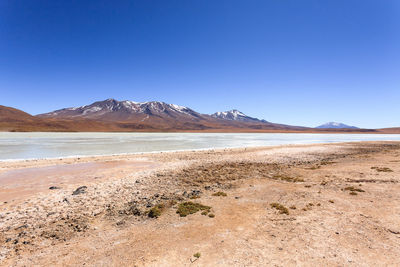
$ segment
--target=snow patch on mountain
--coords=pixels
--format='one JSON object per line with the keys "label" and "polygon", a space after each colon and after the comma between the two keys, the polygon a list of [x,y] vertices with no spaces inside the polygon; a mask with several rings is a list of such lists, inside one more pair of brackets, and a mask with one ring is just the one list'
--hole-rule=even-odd
{"label": "snow patch on mountain", "polygon": [[233,109],[233,110],[221,112],[217,112],[213,114],[211,114],[211,118],[212,117],[220,119],[237,121],[252,122],[267,122],[264,120],[259,120],[259,119],[248,116],[245,114],[235,109]]}

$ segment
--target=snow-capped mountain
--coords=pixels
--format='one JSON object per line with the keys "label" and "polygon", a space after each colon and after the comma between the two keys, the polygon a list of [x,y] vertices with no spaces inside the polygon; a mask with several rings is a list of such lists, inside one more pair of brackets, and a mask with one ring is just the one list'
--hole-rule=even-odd
{"label": "snow-capped mountain", "polygon": [[168,104],[163,102],[153,101],[148,102],[120,101],[113,99],[107,99],[107,100],[95,102],[89,105],[79,107],[67,108],[39,115],[41,117],[72,118],[78,117],[91,119],[121,121],[134,120],[145,121],[151,118],[175,119],[184,120],[197,120],[202,119],[202,115],[186,107],[173,104]]}
{"label": "snow-capped mountain", "polygon": [[358,127],[346,125],[346,124],[335,122],[329,122],[322,125],[315,127],[317,128],[334,129],[346,129],[344,128],[351,129],[358,129]]}
{"label": "snow-capped mountain", "polygon": [[72,121],[89,121],[108,125],[112,124],[115,129],[130,130],[128,129],[141,130],[147,129],[154,130],[195,130],[218,129],[249,129],[253,130],[272,129],[270,130],[283,129],[301,130],[305,127],[299,127],[272,123],[248,116],[237,110],[233,110],[224,112],[218,112],[211,115],[203,114],[197,112],[187,107],[155,101],[146,102],[120,101],[113,99],[108,99],[103,101],[98,101],[88,105],[77,107],[66,108],[43,114],[36,115],[38,117],[44,119]]}
{"label": "snow-capped mountain", "polygon": [[223,112],[217,112],[211,115],[211,117],[220,119],[236,121],[251,122],[267,122],[264,120],[259,120],[259,119],[248,116],[241,112],[235,109],[232,110]]}

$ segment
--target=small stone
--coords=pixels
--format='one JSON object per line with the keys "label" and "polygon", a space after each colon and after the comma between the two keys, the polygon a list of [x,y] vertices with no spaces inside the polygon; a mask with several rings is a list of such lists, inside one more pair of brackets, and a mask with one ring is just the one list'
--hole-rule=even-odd
{"label": "small stone", "polygon": [[78,187],[72,194],[73,195],[77,195],[81,194],[86,193],[87,186],[80,186],[82,187]]}

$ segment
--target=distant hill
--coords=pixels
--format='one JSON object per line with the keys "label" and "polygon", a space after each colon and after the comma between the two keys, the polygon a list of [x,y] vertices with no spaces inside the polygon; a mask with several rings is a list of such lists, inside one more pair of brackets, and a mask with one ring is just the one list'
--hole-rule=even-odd
{"label": "distant hill", "polygon": [[320,129],[359,129],[358,127],[346,125],[346,124],[335,122],[330,122],[326,123],[315,128]]}
{"label": "distant hill", "polygon": [[115,131],[119,129],[112,125],[108,125],[103,123],[90,120],[81,119],[73,121],[67,120],[43,119],[29,114],[20,110],[13,108],[0,105],[0,131],[14,131],[19,132],[42,131],[56,131],[64,132],[87,131]]}

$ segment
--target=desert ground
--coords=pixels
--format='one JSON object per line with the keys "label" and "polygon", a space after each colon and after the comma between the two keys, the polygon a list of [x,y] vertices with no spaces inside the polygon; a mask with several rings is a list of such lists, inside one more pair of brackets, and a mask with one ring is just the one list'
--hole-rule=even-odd
{"label": "desert ground", "polygon": [[162,153],[131,155],[0,162],[0,265],[5,266],[293,266],[400,266],[400,142],[355,142],[351,143],[303,145]]}

